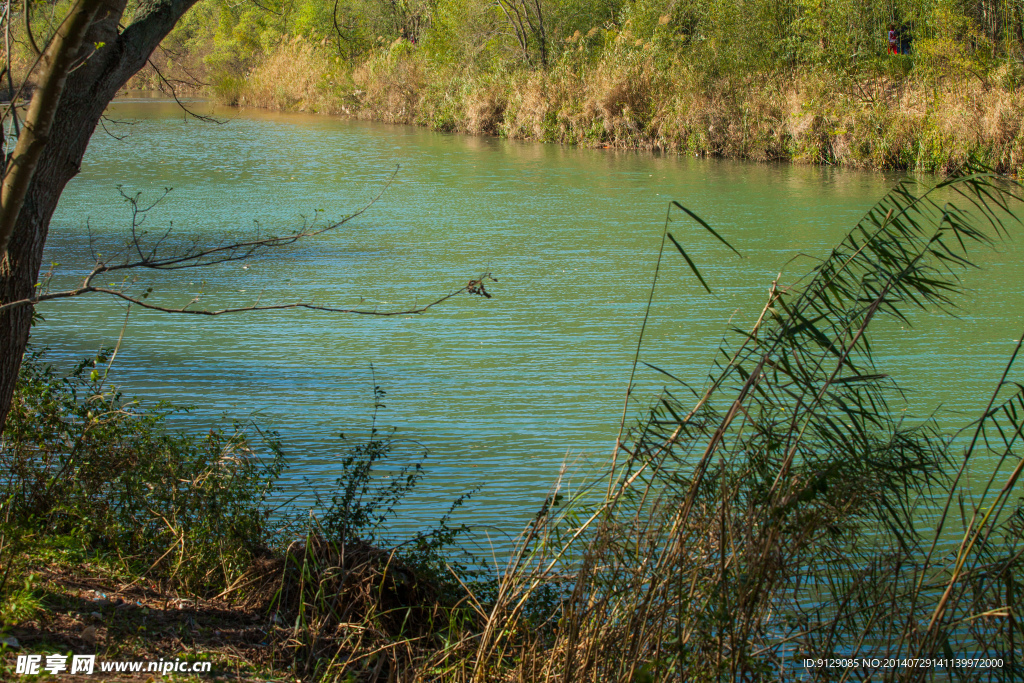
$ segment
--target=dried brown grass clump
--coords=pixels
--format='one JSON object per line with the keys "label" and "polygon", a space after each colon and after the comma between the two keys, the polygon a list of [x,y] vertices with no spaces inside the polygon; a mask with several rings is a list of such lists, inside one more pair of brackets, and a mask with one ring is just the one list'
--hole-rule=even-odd
{"label": "dried brown grass clump", "polygon": [[932,153],[937,165],[941,159],[941,171],[952,172],[974,161],[981,161],[1002,172],[1019,172],[1022,162],[1022,146],[1024,142],[1024,96],[1020,92],[987,86],[982,80],[974,79],[936,99],[930,112],[936,137],[946,143],[943,148],[933,145]]}
{"label": "dried brown grass clump", "polygon": [[627,79],[615,83],[604,93],[600,100],[599,106],[605,117],[612,118],[620,116],[627,110],[635,111],[644,109],[647,103],[643,98],[643,88]]}
{"label": "dried brown grass clump", "polygon": [[995,86],[971,74],[964,74],[955,87],[939,88],[924,80],[896,80],[887,76],[866,76],[844,80],[818,75],[801,79],[788,93],[785,106],[788,111],[787,131],[792,139],[792,159],[817,163],[830,163],[863,168],[908,169],[952,174],[972,163],[981,163],[1001,173],[1018,173],[1024,160],[1024,129],[1024,98],[1014,90]]}
{"label": "dried brown grass clump", "polygon": [[381,120],[388,123],[415,123],[419,114],[421,101],[429,80],[423,56],[407,41],[397,40],[385,51],[377,54],[368,61],[354,70],[353,79],[356,89],[354,93],[357,97],[360,105],[359,117]]}
{"label": "dried brown grass clump", "polygon": [[285,555],[263,566],[264,575],[274,579],[263,588],[273,588],[273,593],[267,601],[270,610],[286,623],[293,623],[304,616],[317,615],[321,627],[336,628],[341,624],[373,622],[386,631],[395,635],[401,632],[420,635],[428,629],[439,606],[440,592],[434,580],[404,563],[393,551],[389,552],[358,540],[343,544],[312,536],[307,542],[291,544]]}
{"label": "dried brown grass clump", "polygon": [[651,44],[618,41],[596,58],[589,52],[570,51],[546,70],[522,68],[487,72],[468,67],[433,65],[424,51],[402,39],[380,47],[347,78],[333,71],[325,51],[298,38],[282,44],[247,80],[221,87],[220,98],[235,103],[273,108],[339,113],[394,123],[416,123],[439,130],[572,144],[657,150],[763,161],[784,160],[865,168],[904,169],[951,173],[969,163],[982,162],[1001,172],[1017,173],[1024,164],[1024,98],[1015,85],[1024,77],[1008,65],[984,74],[953,65],[904,73],[888,62],[845,73],[809,68],[800,71],[712,75],[698,65],[667,54]]}
{"label": "dried brown grass clump", "polygon": [[496,89],[482,91],[470,96],[467,109],[465,130],[472,134],[499,135],[502,129],[505,113],[508,105],[507,100],[503,93]]}
{"label": "dried brown grass clump", "polygon": [[968,74],[953,88],[937,90],[927,83],[885,75],[845,77],[816,73],[783,77],[771,74],[706,81],[679,63],[660,72],[652,59],[635,58],[608,59],[574,73],[555,70],[546,77],[521,77],[515,87],[519,100],[505,133],[510,136],[582,144],[597,144],[766,161],[781,160],[885,169],[912,169],[950,174],[970,163],[983,163],[1002,173],[1018,173],[1024,160],[1024,95]]}
{"label": "dried brown grass clump", "polygon": [[274,626],[274,660],[305,677],[348,680],[351,675],[358,681],[412,680],[428,661],[445,661],[459,649],[463,635],[478,628],[478,614],[465,606],[465,596],[454,595],[451,586],[441,585],[437,576],[404,562],[394,550],[388,551],[356,539],[342,543],[311,535],[303,542],[293,543],[282,556],[261,562],[250,573],[250,602],[258,603]]}
{"label": "dried brown grass clump", "polygon": [[514,75],[511,79],[511,89],[504,133],[510,138],[545,140],[545,124],[552,121],[556,110],[554,106],[556,99],[555,94],[552,90],[546,72],[528,72]]}
{"label": "dried brown grass clump", "polygon": [[654,64],[648,59],[641,57],[625,60],[625,64],[607,62],[599,65],[589,86],[584,109],[599,118],[609,143],[616,146],[631,146],[630,141],[636,142],[649,137],[647,127],[653,112],[658,106],[657,78],[654,73]]}
{"label": "dried brown grass clump", "polygon": [[245,81],[245,85],[237,95],[237,104],[271,109],[331,113],[340,112],[341,104],[334,84],[338,78],[323,51],[300,36],[283,43],[260,64]]}

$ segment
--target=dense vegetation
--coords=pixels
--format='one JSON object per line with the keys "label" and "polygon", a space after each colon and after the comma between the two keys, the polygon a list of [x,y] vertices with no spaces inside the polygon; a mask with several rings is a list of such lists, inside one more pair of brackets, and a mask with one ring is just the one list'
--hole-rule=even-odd
{"label": "dense vegetation", "polygon": [[[448,524],[403,540],[386,533],[395,503],[424,473],[417,462],[388,467],[393,441],[376,429],[343,451],[337,480],[312,509],[274,502],[284,461],[273,435],[247,428],[197,437],[167,435],[158,412],[142,412],[106,386],[103,357],[82,365],[65,378],[29,359],[0,447],[0,636],[18,635],[36,652],[96,652],[107,659],[156,650],[161,657],[209,657],[237,677],[277,675],[314,681],[563,681],[567,683],[657,681],[905,680],[1014,681],[1024,672],[1024,629],[1018,616],[1024,602],[1024,501],[1020,495],[1024,401],[1016,347],[982,414],[954,435],[906,414],[906,397],[872,357],[871,328],[882,317],[909,323],[919,308],[951,308],[974,251],[1008,235],[1021,199],[1018,187],[984,173],[951,178],[934,188],[899,185],[803,278],[773,287],[757,323],[726,338],[706,380],[694,387],[675,377],[638,423],[624,430],[611,463],[596,471],[592,486],[569,494],[556,483],[502,566],[482,572],[456,559],[465,530]],[[83,598],[79,586],[113,581],[138,607]],[[196,611],[176,620],[184,601],[230,617],[214,623]],[[666,222],[660,258],[674,247],[684,252]],[[229,623],[245,622],[247,636],[224,640]],[[819,656],[843,658],[838,666],[805,665]],[[0,677],[14,659],[0,647]],[[926,659],[929,665],[891,664],[889,660]]]}
{"label": "dense vegetation", "polygon": [[[414,122],[438,129],[580,144],[622,146],[766,160],[781,159],[871,167],[951,171],[972,160],[1014,174],[1024,162],[1024,121],[1022,4],[1017,0],[780,0],[760,2],[734,0],[270,0],[249,3],[203,0],[189,13],[152,60],[165,77],[216,93],[222,100],[245,105],[340,113],[397,122]],[[894,26],[905,54],[888,55],[888,27]],[[137,85],[159,84],[152,69]]]}

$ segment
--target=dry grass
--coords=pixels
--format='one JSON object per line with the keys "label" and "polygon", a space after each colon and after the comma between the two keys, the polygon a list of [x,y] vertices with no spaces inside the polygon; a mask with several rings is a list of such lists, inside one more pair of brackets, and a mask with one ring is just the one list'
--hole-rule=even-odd
{"label": "dry grass", "polygon": [[1024,93],[1015,88],[1019,76],[1010,65],[979,76],[970,70],[919,78],[907,76],[888,63],[865,68],[853,76],[810,70],[712,79],[693,65],[661,55],[648,44],[618,43],[595,61],[571,51],[547,71],[518,68],[485,73],[471,69],[431,64],[420,50],[401,40],[380,49],[347,76],[334,69],[321,49],[297,39],[285,43],[243,82],[221,94],[222,99],[245,105],[341,114],[396,123],[415,123],[443,130],[581,145],[658,150],[761,161],[780,160],[884,169],[912,169],[950,173],[970,162],[986,164],[1000,172],[1017,173],[1024,162]]}
{"label": "dry grass", "polygon": [[[152,661],[196,657],[211,661],[217,674],[239,681],[267,680],[265,672],[272,663],[272,651],[268,644],[277,628],[266,619],[266,613],[224,597],[206,598],[182,594],[157,582],[131,580],[97,566],[54,564],[51,560],[30,565],[43,606],[32,618],[4,631],[6,636],[16,638],[24,651],[93,654],[101,661]],[[14,661],[19,651],[9,650],[0,655],[0,680],[18,680],[23,677],[4,675],[14,671]],[[151,681],[151,674],[124,675],[103,680]],[[73,676],[68,680],[91,680],[94,676]]]}
{"label": "dry grass", "polygon": [[251,106],[271,109],[326,113],[339,113],[343,111],[339,102],[337,81],[338,77],[324,52],[301,37],[297,36],[285,42],[253,71],[239,90],[228,97],[230,103],[242,106]]}
{"label": "dry grass", "polygon": [[428,84],[427,66],[408,42],[397,40],[387,48],[354,70],[352,78],[355,85],[354,95],[358,98],[359,107],[358,114],[361,118],[371,118],[391,123],[414,123],[420,114],[422,95]]}
{"label": "dry grass", "polygon": [[[1008,200],[1019,206],[1014,187],[967,176],[946,184],[972,212],[946,202],[951,196],[894,189],[801,285],[773,287],[759,321],[733,345],[724,346],[709,387],[699,394],[677,381],[619,445],[603,503],[591,509],[542,510],[505,575],[475,656],[476,674],[495,661],[508,661],[507,680],[576,683],[652,681],[931,680],[934,673],[965,681],[1018,680],[1021,668],[1020,595],[1017,589],[1024,574],[1020,496],[1013,490],[1024,468],[1018,453],[1024,391],[1008,378],[1021,347],[1014,352],[983,416],[964,430],[975,437],[962,450],[928,426],[908,428],[887,403],[902,396],[874,365],[866,333],[876,314],[905,315],[910,301],[939,306],[958,289],[958,272],[975,248],[1005,233],[995,209]],[[968,504],[959,491],[960,475],[971,460],[986,456],[996,463],[984,493]],[[1001,666],[887,667],[884,657],[954,657],[999,658]],[[553,584],[565,587],[548,619],[524,620],[524,607],[540,587]],[[831,669],[805,669],[803,657],[859,657],[865,664]],[[558,569],[568,566],[574,571],[559,581]],[[938,518],[938,528],[919,521]]]}
{"label": "dry grass", "polygon": [[[313,536],[306,542],[292,544],[285,553],[261,558],[217,596],[203,597],[181,591],[168,583],[126,574],[105,564],[37,557],[24,558],[22,569],[32,575],[40,606],[31,617],[4,629],[4,636],[17,638],[22,652],[57,652],[96,655],[101,661],[147,661],[201,658],[213,662],[214,680],[320,680],[411,681],[428,665],[437,666],[454,657],[464,634],[480,629],[475,612],[460,607],[430,575],[402,561],[395,554],[358,541],[343,545]],[[0,680],[7,680],[19,650],[0,651]],[[116,680],[148,680],[147,676],[124,676]]]}
{"label": "dry grass", "polygon": [[471,95],[468,103],[466,115],[466,132],[485,135],[499,135],[507,107],[507,101],[503,94],[496,89],[480,91]]}
{"label": "dry grass", "polygon": [[431,576],[401,560],[395,551],[389,552],[359,541],[342,544],[311,535],[305,542],[293,544],[284,554],[258,570],[262,611],[271,615],[271,621],[283,627],[273,646],[275,662],[305,678],[330,680],[337,676],[356,675],[359,680],[411,680],[424,663],[446,655],[443,643],[455,641],[477,626],[473,613]]}

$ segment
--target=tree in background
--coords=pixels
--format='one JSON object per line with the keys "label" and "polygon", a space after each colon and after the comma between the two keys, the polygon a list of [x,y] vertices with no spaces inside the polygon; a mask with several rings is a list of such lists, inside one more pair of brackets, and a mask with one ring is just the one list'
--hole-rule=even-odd
{"label": "tree in background", "polygon": [[319,46],[328,46],[341,63],[354,67],[402,37],[422,46],[436,65],[476,65],[491,69],[550,67],[577,45],[567,40],[577,32],[629,30],[636,39],[647,40],[657,33],[678,39],[661,45],[662,49],[713,73],[818,66],[847,70],[869,57],[884,55],[888,25],[895,24],[905,39],[936,38],[944,25],[961,21],[968,26],[955,39],[971,50],[999,56],[1019,53],[1024,45],[1024,0],[650,0],[265,0],[236,4],[223,0],[200,0],[196,11],[175,30],[171,41],[202,55],[214,77],[242,78],[283,43],[299,35]]}

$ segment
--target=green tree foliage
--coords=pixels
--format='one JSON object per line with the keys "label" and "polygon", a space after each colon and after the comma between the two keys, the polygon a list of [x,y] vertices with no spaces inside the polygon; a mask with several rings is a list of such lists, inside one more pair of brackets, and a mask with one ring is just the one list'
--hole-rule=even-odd
{"label": "green tree foliage", "polygon": [[927,68],[953,55],[962,62],[984,53],[989,61],[1019,53],[1024,42],[1024,2],[1018,0],[770,0],[755,2],[740,0],[454,0],[276,0],[236,4],[220,0],[203,0],[173,33],[172,41],[194,52],[203,51],[208,66],[220,75],[242,76],[279,44],[300,36],[330,51],[339,61],[355,65],[374,51],[402,38],[424,48],[435,63],[503,68],[509,65],[550,66],[579,50],[573,38],[597,31],[630,32],[630,36],[677,58],[689,60],[716,75],[822,65],[843,71],[885,55],[889,26],[896,27],[904,47],[922,55]]}
{"label": "green tree foliage", "polygon": [[[610,32],[613,39],[625,31],[659,53],[692,64],[714,76],[821,66],[846,72],[885,57],[889,26],[895,27],[920,72],[927,77],[945,77],[952,73],[985,73],[1024,51],[1024,0],[694,0],[255,0],[239,3],[222,0],[201,0],[178,24],[164,44],[171,62],[184,54],[200,56],[213,77],[244,78],[278,48],[299,36],[348,67],[356,67],[398,39],[420,46],[435,64],[503,69],[510,67],[551,67],[579,52],[578,37]],[[41,27],[54,12],[41,6],[34,13],[34,26]],[[590,41],[599,55],[611,41]]]}

